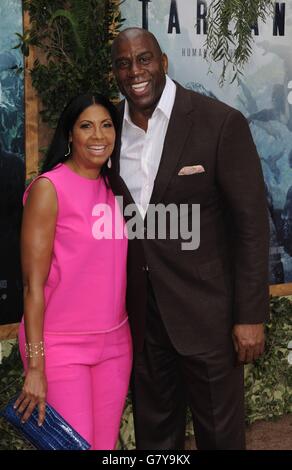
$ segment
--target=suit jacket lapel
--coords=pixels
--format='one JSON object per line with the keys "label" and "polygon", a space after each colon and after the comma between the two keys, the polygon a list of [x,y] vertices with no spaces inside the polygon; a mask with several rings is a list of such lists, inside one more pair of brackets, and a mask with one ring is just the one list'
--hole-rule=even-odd
{"label": "suit jacket lapel", "polygon": [[124,181],[114,168],[112,168],[108,170],[108,178],[111,188],[113,192],[116,196],[123,196],[124,200],[124,206],[126,205],[133,204],[134,202],[130,192],[127,187]]}
{"label": "suit jacket lapel", "polygon": [[[177,88],[175,100],[167,131],[159,167],[155,181],[153,191],[151,196],[150,203],[158,203],[161,199],[166,189],[170,179],[174,171],[179,159],[192,125],[192,121],[190,114],[193,110],[189,95],[183,87],[176,83]],[[127,187],[122,178],[118,176],[120,171],[120,161],[121,137],[124,109],[124,100],[118,106],[119,115],[121,120],[120,123],[120,131],[117,137],[116,152],[116,158],[114,159],[112,171],[110,172],[109,179],[115,193],[124,195],[126,204],[134,202],[130,192]]]}
{"label": "suit jacket lapel", "polygon": [[123,180],[120,175],[120,161],[121,141],[121,137],[123,121],[124,107],[124,101],[118,104],[119,126],[119,130],[116,137],[115,154],[112,160],[112,167],[108,171],[108,176],[109,182],[113,191],[115,195],[123,196],[125,204],[130,204],[135,203],[128,188]]}
{"label": "suit jacket lapel", "polygon": [[118,132],[116,136],[115,155],[115,156],[112,162],[112,167],[116,172],[118,175],[120,172],[120,162],[121,142],[121,137],[123,125],[123,120],[125,104],[125,103],[124,99],[123,101],[119,103],[117,107],[118,113]]}
{"label": "suit jacket lapel", "polygon": [[190,131],[192,123],[191,117],[189,115],[192,110],[190,99],[188,94],[178,83],[177,86],[176,96],[166,135],[163,150],[159,167],[155,181],[153,191],[151,196],[150,203],[156,204],[161,200],[181,155],[184,145]]}

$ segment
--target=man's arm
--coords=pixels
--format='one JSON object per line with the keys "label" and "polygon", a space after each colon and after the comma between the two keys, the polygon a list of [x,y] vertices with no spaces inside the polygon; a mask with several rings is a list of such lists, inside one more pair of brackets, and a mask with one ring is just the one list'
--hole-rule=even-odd
{"label": "man's arm", "polygon": [[249,362],[257,358],[264,351],[264,330],[263,323],[269,319],[269,282],[268,278],[269,242],[269,227],[267,203],[263,176],[260,161],[246,120],[239,111],[232,110],[227,116],[223,125],[218,149],[217,170],[217,180],[231,214],[234,226],[234,273],[235,277],[233,338],[239,361],[244,362]]}

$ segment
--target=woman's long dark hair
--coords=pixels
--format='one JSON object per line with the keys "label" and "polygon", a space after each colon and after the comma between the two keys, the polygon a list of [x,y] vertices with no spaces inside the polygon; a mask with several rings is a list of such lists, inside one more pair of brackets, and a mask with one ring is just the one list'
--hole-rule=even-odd
{"label": "woman's long dark hair", "polygon": [[[72,132],[73,127],[79,116],[85,109],[94,104],[103,106],[110,114],[115,130],[117,136],[119,124],[118,115],[116,108],[106,97],[100,94],[84,94],[74,97],[64,109],[59,119],[58,124],[42,165],[41,172],[42,173],[52,170],[57,164],[65,162],[71,155],[64,156],[68,151],[69,137],[69,133]],[[106,162],[101,169],[101,175],[105,177],[108,169]],[[114,149],[111,156],[111,159],[115,159],[117,137],[116,139]]]}

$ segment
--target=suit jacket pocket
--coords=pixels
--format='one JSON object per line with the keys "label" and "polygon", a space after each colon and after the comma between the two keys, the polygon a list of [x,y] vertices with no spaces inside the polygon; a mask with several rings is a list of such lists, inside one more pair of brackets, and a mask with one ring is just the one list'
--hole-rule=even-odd
{"label": "suit jacket pocket", "polygon": [[180,176],[176,174],[173,176],[168,185],[167,189],[165,193],[165,199],[168,204],[174,202],[178,204],[181,203],[201,203],[209,195],[213,188],[209,186],[211,181],[207,173],[198,173],[195,174]]}

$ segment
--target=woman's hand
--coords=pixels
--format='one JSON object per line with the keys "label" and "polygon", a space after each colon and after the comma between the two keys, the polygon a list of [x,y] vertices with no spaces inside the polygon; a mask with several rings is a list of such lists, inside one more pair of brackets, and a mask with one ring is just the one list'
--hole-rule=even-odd
{"label": "woman's hand", "polygon": [[27,373],[22,391],[20,395],[16,401],[14,407],[18,413],[23,414],[21,421],[24,423],[28,420],[34,409],[37,404],[38,407],[38,424],[40,427],[43,423],[45,418],[45,406],[47,390],[47,383],[45,375],[43,371],[39,369],[35,368],[29,368]]}

